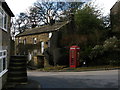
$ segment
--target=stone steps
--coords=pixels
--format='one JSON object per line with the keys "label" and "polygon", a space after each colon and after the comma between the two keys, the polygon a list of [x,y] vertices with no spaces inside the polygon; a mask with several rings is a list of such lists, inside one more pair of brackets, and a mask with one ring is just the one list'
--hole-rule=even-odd
{"label": "stone steps", "polygon": [[27,57],[25,56],[11,56],[11,57],[8,70],[8,74],[7,83],[5,87],[7,88],[11,88],[18,84],[27,83],[27,67],[26,63],[27,61]]}

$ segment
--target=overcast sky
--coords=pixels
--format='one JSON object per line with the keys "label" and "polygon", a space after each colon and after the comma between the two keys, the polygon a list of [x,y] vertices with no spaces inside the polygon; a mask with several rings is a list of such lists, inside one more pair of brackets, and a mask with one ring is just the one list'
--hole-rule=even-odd
{"label": "overcast sky", "polygon": [[117,1],[118,0],[93,0],[91,1],[96,1],[96,4],[101,8],[103,8],[103,12],[105,16],[106,15],[110,13],[110,10],[112,7]]}
{"label": "overcast sky", "polygon": [[[38,0],[5,0],[15,15],[19,14],[20,12],[24,12],[32,5],[33,5],[34,2]],[[110,10],[117,0],[96,0],[96,2],[97,5],[101,8],[103,8],[103,12],[106,14],[104,15],[108,14]],[[93,0],[91,1],[95,1],[95,0]],[[87,1],[89,0],[86,0]],[[85,1],[85,0],[84,0],[84,1]]]}
{"label": "overcast sky", "polygon": [[9,6],[11,10],[12,10],[15,15],[19,14],[20,12],[24,12],[31,6],[32,6],[35,1],[38,1],[36,0],[5,0]]}

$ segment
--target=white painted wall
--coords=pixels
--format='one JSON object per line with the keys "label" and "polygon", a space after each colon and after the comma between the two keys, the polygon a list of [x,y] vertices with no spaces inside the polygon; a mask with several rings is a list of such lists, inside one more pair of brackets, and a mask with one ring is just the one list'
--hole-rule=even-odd
{"label": "white painted wall", "polygon": [[2,89],[2,78],[0,76],[0,90]]}
{"label": "white painted wall", "polygon": [[[0,50],[2,50],[2,30],[0,28]],[[2,77],[0,77],[0,90],[2,89]]]}
{"label": "white painted wall", "polygon": [[0,28],[0,50],[2,50],[2,30]]}

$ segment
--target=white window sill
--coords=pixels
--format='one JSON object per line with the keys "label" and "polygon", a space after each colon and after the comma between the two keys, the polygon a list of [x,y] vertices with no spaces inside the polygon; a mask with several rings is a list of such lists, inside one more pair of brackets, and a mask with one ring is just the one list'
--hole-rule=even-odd
{"label": "white window sill", "polygon": [[0,56],[0,59],[6,58],[6,56]]}
{"label": "white window sill", "polygon": [[6,32],[7,32],[7,29],[0,27],[0,29],[1,29]]}
{"label": "white window sill", "polygon": [[0,73],[0,77],[1,77],[7,72],[9,71],[6,69]]}

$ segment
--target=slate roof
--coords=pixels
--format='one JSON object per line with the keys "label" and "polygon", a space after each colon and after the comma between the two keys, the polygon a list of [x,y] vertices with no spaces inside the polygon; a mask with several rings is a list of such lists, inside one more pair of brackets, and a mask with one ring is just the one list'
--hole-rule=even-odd
{"label": "slate roof", "polygon": [[38,34],[45,33],[53,32],[58,30],[70,22],[68,21],[66,22],[58,22],[52,25],[47,25],[35,28],[28,29],[24,31],[24,32],[17,35],[15,36],[18,37],[25,36]]}

